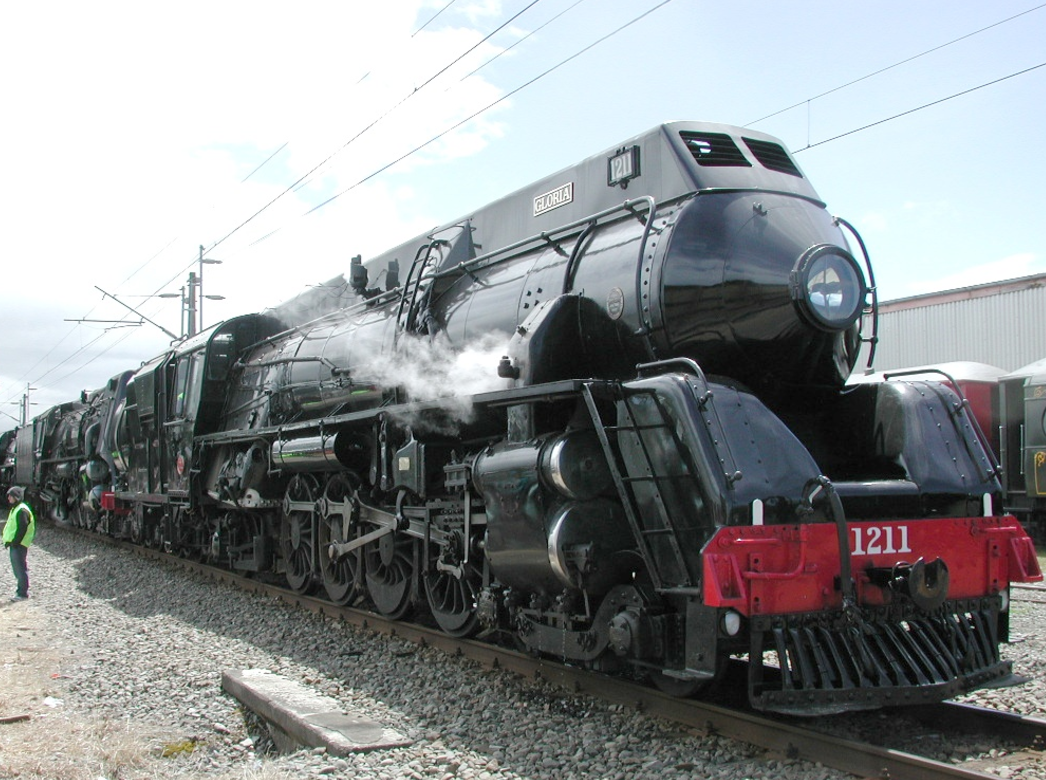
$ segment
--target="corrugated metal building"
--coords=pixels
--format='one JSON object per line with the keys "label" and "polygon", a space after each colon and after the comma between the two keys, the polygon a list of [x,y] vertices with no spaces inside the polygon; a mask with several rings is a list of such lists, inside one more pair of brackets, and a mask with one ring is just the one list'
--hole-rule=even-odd
{"label": "corrugated metal building", "polygon": [[[1006,281],[888,301],[880,303],[879,336],[874,368],[879,371],[955,361],[973,361],[993,365],[1010,372],[1046,357],[1046,273]],[[855,372],[861,372],[867,361],[867,346]],[[870,322],[865,322],[865,334],[871,333]]]}

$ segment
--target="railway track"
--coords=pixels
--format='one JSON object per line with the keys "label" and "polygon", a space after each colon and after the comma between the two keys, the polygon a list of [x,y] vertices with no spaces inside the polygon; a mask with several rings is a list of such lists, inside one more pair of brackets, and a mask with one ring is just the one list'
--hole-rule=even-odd
{"label": "railway track", "polygon": [[1019,592],[1021,600],[1034,603],[1042,604],[1046,604],[1046,585],[1039,584],[1011,583],[1011,589],[1015,592],[1015,596]]}
{"label": "railway track", "polygon": [[[670,720],[700,733],[718,735],[756,746],[771,755],[817,762],[861,778],[936,780],[947,778],[997,778],[1001,775],[987,772],[1004,766],[996,756],[987,761],[974,758],[961,765],[946,763],[924,755],[870,744],[860,739],[825,731],[749,710],[739,703],[731,706],[699,700],[675,698],[636,683],[600,675],[473,640],[450,637],[435,628],[393,620],[353,607],[342,607],[262,581],[151,549],[69,528],[73,532],[123,548],[141,556],[168,563],[249,592],[279,598],[285,602],[346,623],[470,659],[486,668],[507,670],[526,678],[543,680],[569,693],[584,694]],[[1006,742],[1005,754],[1045,761],[1046,721],[1006,712],[950,702],[940,704],[908,707],[898,711],[900,717],[911,717],[947,740],[950,735],[975,733]],[[837,729],[841,721],[831,718]]]}

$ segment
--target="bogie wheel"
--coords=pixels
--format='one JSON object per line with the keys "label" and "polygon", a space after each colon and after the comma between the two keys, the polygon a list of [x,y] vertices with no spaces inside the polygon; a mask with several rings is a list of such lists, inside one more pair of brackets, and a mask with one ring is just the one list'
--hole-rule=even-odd
{"label": "bogie wheel", "polygon": [[412,585],[414,570],[414,541],[409,537],[393,534],[388,534],[364,546],[365,579],[370,597],[377,611],[391,619],[401,619],[410,612],[412,605]]}
{"label": "bogie wheel", "polygon": [[425,575],[424,580],[426,595],[432,615],[440,629],[446,634],[457,637],[464,637],[473,634],[478,627],[477,608],[477,596],[482,579],[478,570],[470,563],[461,563],[460,539],[455,536],[450,540],[452,555],[443,555],[444,565],[442,569],[437,566],[438,560],[432,561],[430,569]]}
{"label": "bogie wheel", "polygon": [[318,481],[311,474],[300,474],[292,478],[286,490],[282,515],[280,541],[286,569],[285,576],[289,587],[297,593],[307,593],[313,583],[314,565],[316,558],[316,521],[317,515],[315,503],[320,494]]}
{"label": "bogie wheel", "polygon": [[360,573],[362,554],[358,549],[334,560],[329,553],[329,545],[343,543],[354,535],[350,530],[350,519],[346,502],[354,491],[354,485],[348,476],[340,474],[332,476],[324,492],[326,516],[320,518],[318,527],[319,541],[318,548],[321,574],[328,598],[336,604],[347,605],[356,601],[359,595]]}

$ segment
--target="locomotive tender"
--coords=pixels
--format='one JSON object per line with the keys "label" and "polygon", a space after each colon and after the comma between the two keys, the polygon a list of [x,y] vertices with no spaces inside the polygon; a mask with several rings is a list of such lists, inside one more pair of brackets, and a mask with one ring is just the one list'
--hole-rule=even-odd
{"label": "locomotive tender", "polygon": [[280,574],[296,592],[322,587],[337,604],[365,600],[387,617],[430,616],[445,633],[509,638],[528,650],[603,671],[647,677],[666,690],[686,696],[713,684],[730,656],[748,656],[748,697],[757,708],[806,714],[931,701],[1014,679],[998,648],[1006,638],[1009,583],[1041,579],[1033,545],[1016,520],[1001,513],[999,477],[956,393],[935,382],[845,384],[861,344],[862,315],[875,307],[870,265],[852,256],[844,233],[785,148],[769,135],[721,124],[667,123],[363,263],[354,257],[348,282],[281,307],[224,321],[18,432],[16,475],[73,522],[249,572]]}

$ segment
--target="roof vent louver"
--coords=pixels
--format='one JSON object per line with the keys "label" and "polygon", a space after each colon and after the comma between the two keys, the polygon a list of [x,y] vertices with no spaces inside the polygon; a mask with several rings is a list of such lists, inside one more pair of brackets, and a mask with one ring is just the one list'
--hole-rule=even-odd
{"label": "roof vent louver", "polygon": [[688,131],[681,131],[680,135],[696,162],[702,166],[722,166],[751,167],[751,163],[746,158],[729,135],[717,133],[703,133]]}
{"label": "roof vent louver", "polygon": [[783,147],[775,143],[747,138],[743,138],[744,142],[752,153],[761,164],[768,169],[802,178],[802,174]]}

